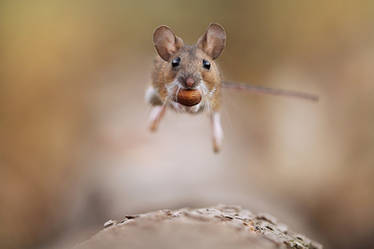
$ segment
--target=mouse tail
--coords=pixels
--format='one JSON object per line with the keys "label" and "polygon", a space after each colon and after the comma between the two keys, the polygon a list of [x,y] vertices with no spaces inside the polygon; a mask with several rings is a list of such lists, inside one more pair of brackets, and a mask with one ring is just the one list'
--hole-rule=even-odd
{"label": "mouse tail", "polygon": [[318,102],[319,98],[318,96],[313,94],[302,92],[290,90],[278,89],[271,88],[259,86],[255,86],[242,83],[223,81],[222,83],[222,87],[225,88],[229,89],[242,90],[258,94],[263,94],[279,96],[292,97],[306,100],[314,102]]}

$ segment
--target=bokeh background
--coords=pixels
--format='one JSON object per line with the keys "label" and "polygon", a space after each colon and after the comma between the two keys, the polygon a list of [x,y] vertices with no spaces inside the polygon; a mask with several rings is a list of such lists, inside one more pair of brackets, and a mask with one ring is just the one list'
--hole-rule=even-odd
{"label": "bokeh background", "polygon": [[[0,248],[60,248],[84,240],[99,230],[107,219],[120,219],[126,215],[164,208],[199,207],[220,203],[241,205],[257,212],[270,212],[293,229],[324,244],[326,248],[374,249],[374,84],[374,1],[319,0],[315,1],[223,1],[174,1],[69,1],[45,0],[25,1],[1,0],[0,8]],[[306,91],[320,95],[320,102],[316,104],[287,98],[256,95],[228,90],[224,94],[223,122],[225,137],[223,152],[218,155],[212,154],[209,121],[205,115],[191,116],[168,112],[157,134],[150,134],[147,127],[149,108],[144,101],[144,90],[149,83],[154,51],[151,38],[154,28],[162,24],[170,25],[186,43],[193,44],[211,22],[218,22],[224,26],[228,34],[227,49],[218,61],[227,79],[271,87]]]}

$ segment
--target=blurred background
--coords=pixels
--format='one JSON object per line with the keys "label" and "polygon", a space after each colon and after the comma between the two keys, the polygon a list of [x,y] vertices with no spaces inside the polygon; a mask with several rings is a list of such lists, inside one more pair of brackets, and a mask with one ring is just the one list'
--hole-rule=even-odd
{"label": "blurred background", "polygon": [[[324,244],[326,248],[374,249],[374,129],[374,69],[374,2],[330,0],[304,1],[223,1],[141,1],[64,1],[50,0],[22,1],[2,0],[0,7],[0,248],[60,248],[86,239],[99,230],[108,219],[120,219],[126,215],[166,208],[211,206],[220,203],[241,205],[256,212],[269,212],[293,229]],[[212,153],[209,120],[205,115],[191,116],[168,112],[156,135],[147,130],[148,107],[144,101],[144,90],[150,82],[150,73],[155,52],[151,41],[153,29],[162,24],[170,25],[187,44],[194,44],[211,21],[224,25],[228,35],[227,48],[218,61],[226,79],[271,87],[298,90],[319,94],[321,101],[317,104],[279,97],[264,96],[226,90],[222,115],[225,138],[222,154],[216,155]]]}

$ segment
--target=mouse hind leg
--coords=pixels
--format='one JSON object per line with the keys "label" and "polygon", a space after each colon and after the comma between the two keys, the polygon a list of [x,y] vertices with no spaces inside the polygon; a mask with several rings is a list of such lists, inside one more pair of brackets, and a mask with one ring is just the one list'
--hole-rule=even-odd
{"label": "mouse hind leg", "polygon": [[208,113],[210,117],[212,133],[213,150],[216,153],[220,152],[222,146],[223,138],[224,135],[221,123],[220,111],[221,95],[221,89],[220,85],[216,85],[214,89],[213,94],[209,101],[208,102]]}
{"label": "mouse hind leg", "polygon": [[212,135],[213,149],[215,153],[221,152],[220,151],[222,146],[223,136],[223,131],[220,118],[220,113],[218,112],[212,112],[210,115],[212,131],[213,134]]}

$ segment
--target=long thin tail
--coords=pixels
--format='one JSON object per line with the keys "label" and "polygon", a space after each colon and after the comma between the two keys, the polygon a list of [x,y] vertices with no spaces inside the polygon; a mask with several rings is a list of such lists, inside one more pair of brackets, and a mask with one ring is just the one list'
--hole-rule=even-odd
{"label": "long thin tail", "polygon": [[232,82],[224,81],[222,83],[224,88],[240,90],[244,90],[255,93],[260,94],[264,94],[280,96],[299,98],[302,99],[315,102],[318,102],[319,98],[317,95],[296,91],[290,90],[276,89],[265,87],[249,85],[248,84]]}

